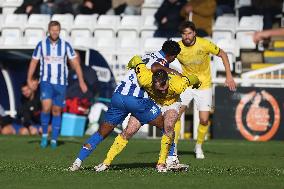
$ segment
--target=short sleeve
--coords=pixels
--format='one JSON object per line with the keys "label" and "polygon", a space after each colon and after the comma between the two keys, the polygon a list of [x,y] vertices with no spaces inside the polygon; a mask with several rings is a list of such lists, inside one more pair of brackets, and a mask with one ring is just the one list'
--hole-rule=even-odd
{"label": "short sleeve", "polygon": [[39,60],[41,57],[42,46],[42,42],[39,42],[34,50],[33,55],[32,53],[32,58],[35,59]]}
{"label": "short sleeve", "polygon": [[76,54],[72,46],[67,42],[66,43],[66,51],[68,59],[74,59],[76,56]]}
{"label": "short sleeve", "polygon": [[217,45],[210,41],[205,39],[206,48],[211,54],[218,55],[220,51],[220,49]]}

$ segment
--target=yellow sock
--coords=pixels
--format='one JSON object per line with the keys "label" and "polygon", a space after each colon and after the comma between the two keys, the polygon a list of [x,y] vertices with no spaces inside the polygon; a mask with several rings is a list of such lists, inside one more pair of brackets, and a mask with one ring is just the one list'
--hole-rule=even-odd
{"label": "yellow sock", "polygon": [[165,164],[167,155],[168,155],[168,152],[172,142],[172,138],[168,136],[164,135],[163,134],[161,141],[161,147],[159,157],[158,164]]}
{"label": "yellow sock", "polygon": [[119,134],[115,139],[115,140],[108,152],[107,155],[106,159],[102,162],[105,163],[103,164],[110,165],[114,158],[124,149],[128,142],[128,140],[123,139]]}
{"label": "yellow sock", "polygon": [[203,144],[203,143],[205,139],[205,137],[207,133],[209,127],[210,126],[206,125],[199,124],[198,128],[197,143],[198,144]]}
{"label": "yellow sock", "polygon": [[180,134],[181,127],[181,123],[180,119],[176,122],[174,130],[175,132],[175,134],[174,142],[177,146],[179,138]]}

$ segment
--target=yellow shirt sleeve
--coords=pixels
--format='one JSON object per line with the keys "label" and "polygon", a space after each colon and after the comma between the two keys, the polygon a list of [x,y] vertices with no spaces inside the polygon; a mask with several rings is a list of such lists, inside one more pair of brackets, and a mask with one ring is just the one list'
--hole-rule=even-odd
{"label": "yellow shirt sleeve", "polygon": [[151,70],[147,68],[145,64],[140,64],[136,66],[135,70],[137,77],[138,82],[141,87],[143,87],[147,88],[152,86],[152,76],[153,74]]}
{"label": "yellow shirt sleeve", "polygon": [[190,86],[198,83],[199,81],[198,77],[194,75],[191,75],[188,77],[183,76],[181,77],[177,75],[175,75],[169,74],[169,86],[170,90],[176,93],[176,94],[180,94],[186,90],[186,88]]}
{"label": "yellow shirt sleeve", "polygon": [[218,55],[218,54],[220,51],[220,49],[217,45],[210,41],[206,39],[204,39],[205,46],[208,52],[212,53],[210,54]]}
{"label": "yellow shirt sleeve", "polygon": [[176,94],[180,94],[190,85],[190,81],[185,77],[181,77],[176,75],[169,74],[169,91],[172,91],[176,93]]}

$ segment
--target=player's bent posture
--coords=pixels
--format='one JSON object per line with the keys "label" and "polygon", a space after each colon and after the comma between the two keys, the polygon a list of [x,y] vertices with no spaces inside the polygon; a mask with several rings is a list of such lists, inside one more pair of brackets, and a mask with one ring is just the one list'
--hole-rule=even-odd
{"label": "player's bent posture", "polygon": [[[199,81],[197,77],[193,75],[191,75],[188,77],[171,74],[169,74],[162,69],[158,70],[154,73],[149,69],[146,66],[139,58],[138,56],[132,58],[135,63],[130,62],[128,66],[135,68],[135,73],[136,73],[139,85],[147,91],[150,96],[161,108],[164,118],[164,126],[167,131],[164,132],[168,134],[162,135],[161,145],[161,149],[157,166],[157,170],[160,172],[165,172],[171,167],[166,167],[166,157],[168,153],[169,148],[173,138],[174,130],[174,126],[178,118],[178,114],[180,106],[179,96],[185,89],[191,85],[194,87],[198,87]],[[96,171],[103,171],[109,168],[110,165],[113,160],[124,148],[128,142],[128,140],[141,128],[141,124],[134,119],[136,118],[130,118],[128,125],[121,134],[117,136],[113,144],[107,154],[106,158],[102,163],[95,167]]]}
{"label": "player's bent posture", "polygon": [[52,128],[51,147],[56,149],[57,145],[57,139],[59,135],[61,123],[61,112],[65,102],[65,92],[67,84],[68,69],[67,64],[67,57],[72,65],[76,72],[80,85],[81,90],[86,93],[87,87],[84,81],[82,74],[81,68],[77,58],[75,52],[69,43],[65,41],[59,37],[60,31],[61,30],[60,23],[56,21],[51,21],[48,25],[49,36],[43,40],[38,43],[33,53],[31,62],[30,62],[27,79],[27,83],[31,89],[35,90],[36,88],[35,84],[32,79],[38,63],[40,60],[40,95],[42,106],[41,119],[42,133],[42,137],[40,146],[43,148],[47,147],[48,143],[48,126],[50,119],[50,111],[52,114]]}
{"label": "player's bent posture", "polygon": [[[164,128],[164,122],[162,114],[160,109],[153,100],[149,99],[148,94],[144,89],[139,86],[137,79],[136,74],[134,70],[129,70],[124,78],[116,88],[114,93],[112,97],[111,104],[106,114],[104,123],[100,126],[98,131],[87,140],[81,149],[78,156],[70,168],[71,171],[75,171],[79,169],[83,160],[85,160],[102,140],[108,136],[112,131],[116,125],[121,124],[130,112],[132,116],[129,122],[129,128],[135,127],[134,123],[143,124],[149,123],[150,125],[154,125],[161,129]],[[180,51],[180,48],[177,42],[173,41],[166,41],[163,45],[161,51],[145,55],[144,57],[147,64],[148,68],[152,70],[156,70],[161,67],[167,66],[169,62],[172,62]],[[118,148],[123,148],[126,144],[128,142],[121,137],[119,137],[115,140],[120,144]],[[169,129],[165,127],[165,135],[171,135]],[[171,72],[176,72],[168,67],[163,68]],[[159,90],[159,85],[155,85],[156,89]]]}
{"label": "player's bent posture", "polygon": [[[225,69],[226,75],[226,79],[225,84],[232,91],[236,90],[236,85],[231,74],[230,69],[229,61],[226,53],[221,49],[207,39],[201,38],[196,36],[196,30],[195,26],[192,22],[188,21],[181,24],[180,29],[182,40],[178,42],[181,48],[181,51],[177,58],[181,64],[182,68],[182,73],[185,77],[191,74],[197,75],[202,84],[199,89],[193,89],[189,88],[184,92],[181,95],[182,106],[180,114],[184,112],[186,107],[190,102],[193,98],[197,106],[199,113],[199,121],[197,141],[195,147],[196,159],[204,159],[204,154],[202,149],[202,145],[205,139],[205,136],[208,130],[208,124],[212,103],[212,96],[210,62],[210,54],[216,55],[222,58]],[[180,121],[178,121],[175,127],[176,133],[176,137],[170,151],[170,153],[166,163],[170,164],[173,162],[178,161],[177,156],[177,144],[180,131]]]}

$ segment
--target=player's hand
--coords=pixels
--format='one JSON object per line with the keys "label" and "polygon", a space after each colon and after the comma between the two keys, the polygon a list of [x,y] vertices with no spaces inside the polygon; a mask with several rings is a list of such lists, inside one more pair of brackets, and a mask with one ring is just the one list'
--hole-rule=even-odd
{"label": "player's hand", "polygon": [[29,79],[28,78],[27,83],[28,86],[32,91],[36,91],[38,86],[38,81],[37,80]]}
{"label": "player's hand", "polygon": [[136,56],[132,57],[130,61],[128,62],[127,69],[133,69],[139,64],[144,63],[139,55],[134,55]]}
{"label": "player's hand", "polygon": [[82,92],[85,93],[88,91],[88,88],[85,82],[83,81],[81,82],[79,82],[79,86],[80,86]]}
{"label": "player's hand", "polygon": [[236,91],[236,84],[233,78],[231,77],[227,77],[225,81],[225,86],[227,86],[230,90],[231,91]]}

